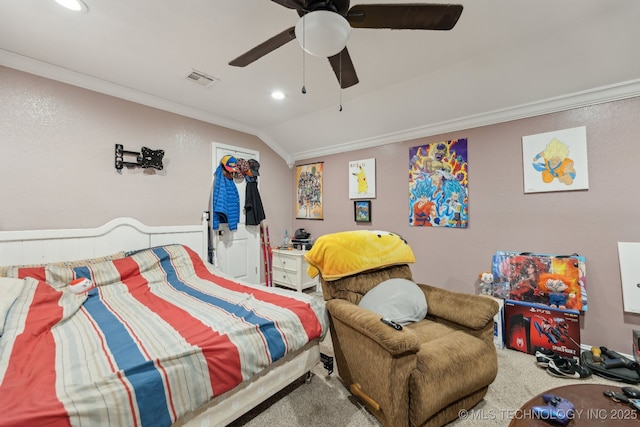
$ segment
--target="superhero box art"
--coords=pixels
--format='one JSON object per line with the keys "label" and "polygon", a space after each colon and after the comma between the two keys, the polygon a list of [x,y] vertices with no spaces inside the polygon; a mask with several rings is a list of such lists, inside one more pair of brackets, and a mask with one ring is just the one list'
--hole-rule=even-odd
{"label": "superhero box art", "polygon": [[548,349],[568,358],[580,358],[580,311],[557,309],[542,305],[510,300],[505,300],[504,307],[505,329],[505,344],[507,348],[535,355],[536,348],[540,347]]}
{"label": "superhero box art", "polygon": [[545,254],[522,253],[499,251],[494,254],[492,262],[492,272],[494,277],[493,290],[493,295],[501,298],[547,305],[553,308],[568,309],[587,311],[586,274],[585,258],[578,255],[565,256]]}

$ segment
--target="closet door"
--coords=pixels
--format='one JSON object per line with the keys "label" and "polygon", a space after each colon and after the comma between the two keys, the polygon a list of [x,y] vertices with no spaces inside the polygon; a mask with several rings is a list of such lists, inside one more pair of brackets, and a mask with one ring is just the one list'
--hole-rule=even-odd
{"label": "closet door", "polygon": [[[213,264],[223,272],[237,279],[254,284],[261,284],[260,263],[261,251],[259,226],[245,225],[245,215],[244,211],[246,180],[242,179],[234,179],[239,194],[240,208],[240,219],[237,230],[233,231],[229,230],[228,224],[220,224],[219,230],[211,230],[213,250]],[[222,158],[227,155],[247,160],[252,159],[259,160],[259,152],[212,142],[212,181],[214,185],[215,172]],[[210,228],[213,223],[210,219]]]}

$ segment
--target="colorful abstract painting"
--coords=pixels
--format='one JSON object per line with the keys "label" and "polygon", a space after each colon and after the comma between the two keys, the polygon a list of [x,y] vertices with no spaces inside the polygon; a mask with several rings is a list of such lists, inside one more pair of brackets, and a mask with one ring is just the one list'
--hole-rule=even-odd
{"label": "colorful abstract painting", "polygon": [[467,139],[458,139],[414,147],[410,148],[409,177],[409,225],[418,227],[429,226],[461,228],[466,228],[468,223],[468,178]]}

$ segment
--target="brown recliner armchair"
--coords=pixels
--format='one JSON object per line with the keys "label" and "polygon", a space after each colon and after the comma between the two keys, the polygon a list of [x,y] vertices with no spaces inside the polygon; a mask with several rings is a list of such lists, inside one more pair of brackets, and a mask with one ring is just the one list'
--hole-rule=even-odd
{"label": "brown recliner armchair", "polygon": [[425,319],[405,326],[399,332],[380,321],[380,315],[358,306],[363,295],[383,281],[393,278],[412,279],[411,269],[405,264],[357,274],[329,282],[320,277],[324,297],[330,316],[330,329],[339,376],[350,390],[363,401],[374,416],[386,427],[441,426],[457,418],[460,410],[471,408],[481,401],[497,374],[497,356],[493,341],[493,317],[498,311],[498,304],[490,298],[450,291],[423,284],[418,285],[427,298],[428,313]]}

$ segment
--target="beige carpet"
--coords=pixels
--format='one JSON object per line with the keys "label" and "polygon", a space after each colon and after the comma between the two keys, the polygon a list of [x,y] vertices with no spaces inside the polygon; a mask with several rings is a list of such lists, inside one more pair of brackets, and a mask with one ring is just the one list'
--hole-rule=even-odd
{"label": "beige carpet", "polygon": [[[572,384],[607,384],[620,393],[620,387],[626,384],[611,381],[593,375],[589,378],[578,380],[559,378],[554,377],[548,374],[545,369],[541,368],[536,365],[534,356],[508,349],[498,350],[498,375],[484,399],[472,409],[472,416],[465,420],[459,419],[449,424],[449,426],[461,427],[485,425],[492,425],[507,426],[516,413],[517,409],[533,397],[549,389]],[[602,399],[607,399],[604,395]]]}
{"label": "beige carpet", "polygon": [[[244,426],[251,427],[277,426],[296,427],[320,426],[325,427],[364,427],[381,425],[347,390],[340,380],[337,369],[330,376],[320,363],[313,370],[313,378],[308,384],[301,379],[230,425],[234,427]],[[581,380],[572,380],[553,377],[536,365],[534,356],[507,349],[498,350],[499,373],[484,399],[472,410],[468,419],[458,419],[448,425],[454,427],[489,426],[507,426],[520,407],[534,396],[546,390],[564,385],[584,383],[610,384],[617,392],[625,384],[606,380],[596,376]],[[329,336],[321,345],[321,352],[333,354]]]}

